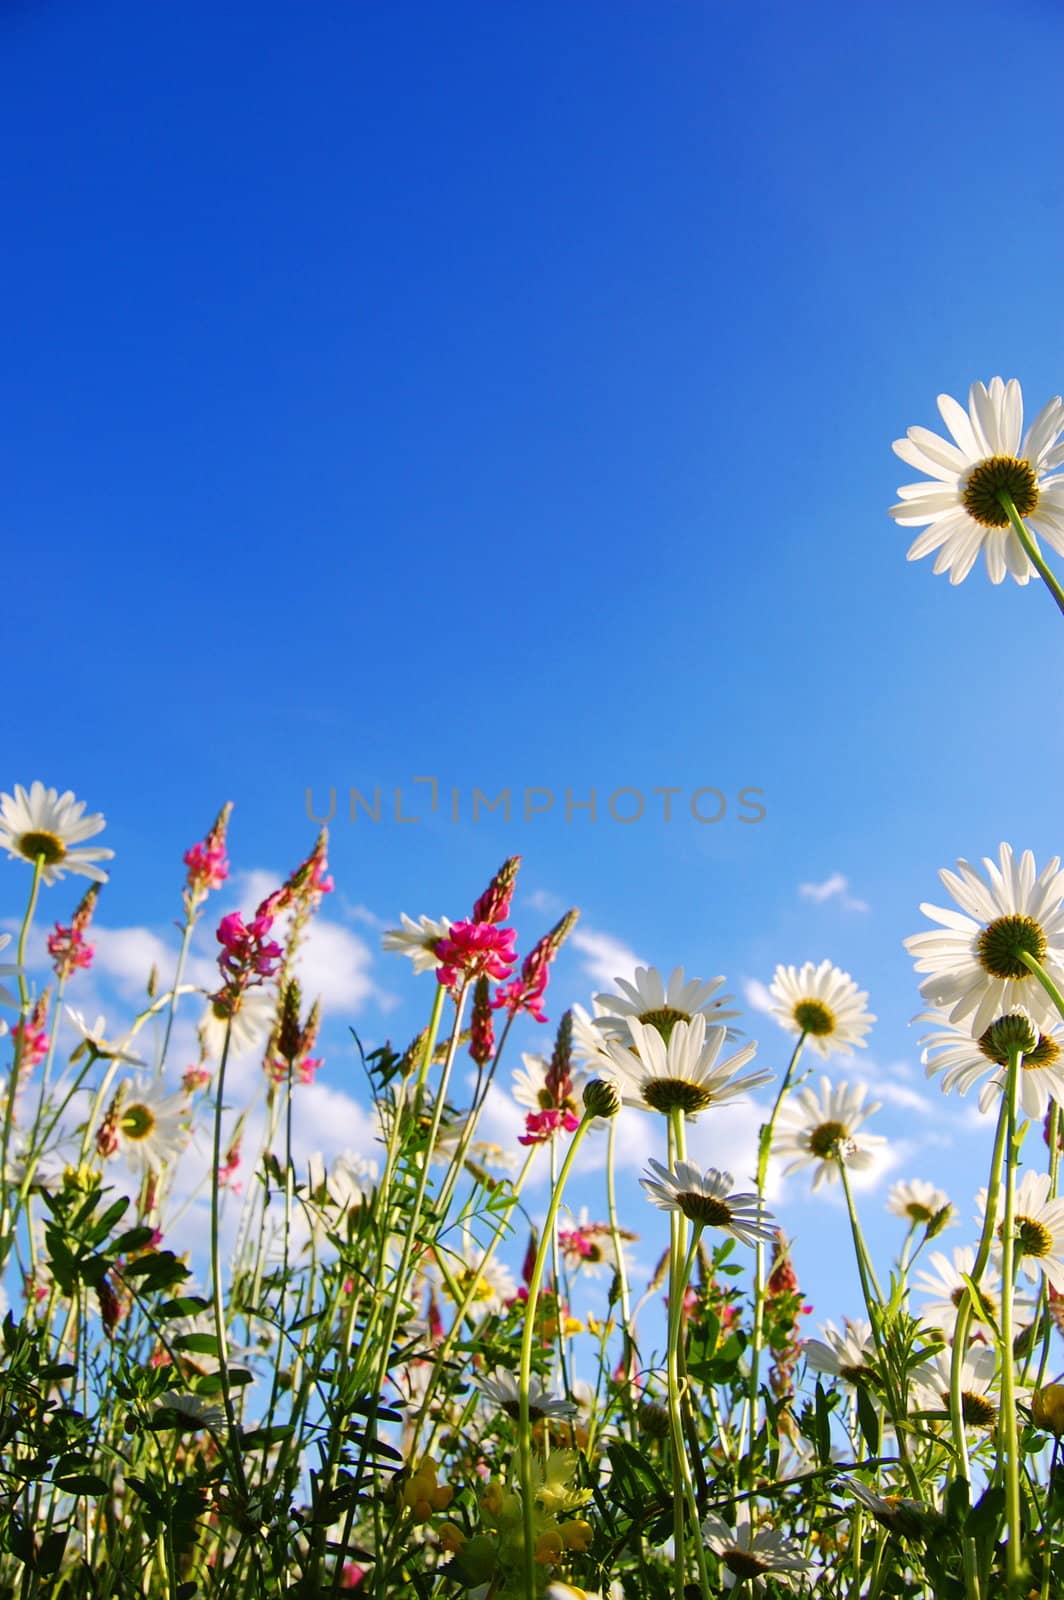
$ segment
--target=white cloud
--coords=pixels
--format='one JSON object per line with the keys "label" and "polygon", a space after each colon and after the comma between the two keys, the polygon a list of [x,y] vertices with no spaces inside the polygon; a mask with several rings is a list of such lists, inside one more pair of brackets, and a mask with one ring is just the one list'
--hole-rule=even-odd
{"label": "white cloud", "polygon": [[742,990],[747,1005],[752,1009],[770,1016],[775,1005],[768,986],[758,979],[743,979],[742,984]]}
{"label": "white cloud", "polygon": [[319,916],[312,923],[296,958],[295,972],[307,995],[321,995],[324,1012],[328,1015],[356,1015],[369,1000],[386,1012],[398,1004],[398,998],[378,985],[371,971],[375,958],[367,944],[358,936],[340,924]]}
{"label": "white cloud", "polygon": [[385,921],[367,907],[361,904],[353,904],[341,896],[340,907],[344,916],[349,919],[375,930],[384,929]]}
{"label": "white cloud", "polygon": [[[121,995],[129,1001],[145,995],[148,976],[154,965],[158,970],[157,994],[171,986],[176,969],[177,953],[153,930],[144,926],[109,928],[94,922],[90,935],[95,951],[93,970],[113,980]],[[182,981],[209,989],[218,987],[220,980],[216,964],[205,957],[189,953]]]}
{"label": "white cloud", "polygon": [[884,1078],[877,1070],[873,1079],[860,1072],[853,1074],[853,1078],[869,1091],[870,1096],[887,1105],[896,1106],[906,1110],[930,1114],[934,1108],[932,1099],[901,1083],[896,1083]]}
{"label": "white cloud", "polygon": [[593,981],[611,986],[618,977],[632,981],[635,967],[647,964],[621,940],[609,934],[581,924],[570,936],[569,944],[583,955],[583,970]]}
{"label": "white cloud", "polygon": [[834,872],[821,883],[800,883],[798,891],[801,896],[819,905],[836,897],[845,910],[857,912],[868,912],[870,908],[868,903],[849,894],[849,882],[846,876],[838,872]]}
{"label": "white cloud", "polygon": [[537,889],[525,896],[524,903],[534,910],[550,915],[560,914],[565,908],[565,902],[553,892],[541,889]]}

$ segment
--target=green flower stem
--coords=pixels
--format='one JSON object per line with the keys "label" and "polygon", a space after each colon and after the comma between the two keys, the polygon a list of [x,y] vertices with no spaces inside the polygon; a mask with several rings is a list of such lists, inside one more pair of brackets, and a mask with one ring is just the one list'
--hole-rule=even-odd
{"label": "green flower stem", "polygon": [[836,1159],[845,1196],[861,1284],[881,1370],[885,1397],[897,1440],[898,1458],[907,1479],[914,1499],[922,1499],[920,1484],[911,1460],[904,1431],[907,1412],[897,1391],[883,1340],[881,1321],[883,1306],[882,1296],[867,1249],[857,1214],[843,1154],[837,1148]]}
{"label": "green flower stem", "polygon": [[[465,1289],[455,1297],[457,1308],[452,1324],[434,1354],[433,1366],[421,1404],[411,1426],[409,1458],[414,1461],[431,1449],[431,1434],[424,1448],[419,1448],[418,1441],[440,1378],[445,1370],[452,1346],[460,1333],[485,1272],[496,1250],[509,1230],[509,1213],[507,1213],[490,1239],[478,1268],[471,1272]],[[511,1199],[516,1204],[540,1147],[536,1144],[529,1147],[527,1156],[512,1186]]]}
{"label": "green flower stem", "polygon": [[1010,1049],[1005,1092],[1006,1121],[1004,1214],[1002,1230],[1001,1358],[1002,1364],[1001,1403],[999,1415],[999,1447],[1004,1459],[1007,1522],[1006,1571],[1009,1594],[1017,1590],[1022,1568],[1019,1444],[1016,1414],[1014,1337],[1015,1215],[1016,1133],[1018,1082],[1022,1059],[1022,1052]]}
{"label": "green flower stem", "polygon": [[[674,1580],[676,1600],[685,1600],[686,1514],[690,1511],[698,1554],[702,1593],[708,1600],[710,1595],[702,1541],[699,1534],[699,1516],[683,1432],[680,1343],[682,1338],[683,1306],[687,1282],[697,1254],[698,1228],[689,1252],[687,1244],[687,1219],[679,1209],[670,1211],[670,1237],[667,1354],[667,1394],[670,1429],[673,1504],[674,1550]],[[670,1170],[675,1163],[686,1159],[686,1130],[683,1110],[675,1109],[668,1113],[668,1161]]]}
{"label": "green flower stem", "polygon": [[615,1168],[617,1118],[612,1118],[609,1125],[606,1170],[607,1206],[611,1237],[615,1256],[621,1319],[623,1369],[625,1376],[624,1390],[626,1409],[630,1407],[630,1386],[629,1381],[634,1344],[631,1320],[630,1288],[624,1251],[618,1221]]}
{"label": "green flower stem", "polygon": [[[754,1445],[757,1435],[757,1417],[759,1393],[759,1371],[764,1332],[765,1269],[764,1240],[758,1239],[755,1246],[753,1325],[751,1339],[748,1393],[745,1409],[745,1450],[747,1457],[749,1487],[753,1486],[755,1476]],[[768,1120],[761,1128],[759,1134],[756,1190],[759,1202],[763,1206],[773,1134],[780,1109],[791,1085],[807,1035],[802,1030],[783,1077]]]}
{"label": "green flower stem", "polygon": [[[668,1407],[674,1467],[674,1507],[679,1506],[679,1516],[674,1523],[676,1569],[680,1582],[676,1600],[682,1600],[684,1592],[682,1577],[682,1551],[685,1545],[683,1508],[685,1502],[691,1518],[700,1575],[700,1586],[704,1600],[712,1600],[703,1540],[700,1535],[698,1505],[683,1436],[682,1402],[683,1392],[680,1371],[680,1350],[682,1337],[684,1296],[697,1256],[703,1226],[696,1224],[685,1256],[678,1252],[674,1259],[680,1262],[679,1272],[670,1278],[668,1309],[667,1364]],[[682,1495],[676,1495],[676,1467],[681,1477]],[[680,1211],[672,1211],[671,1220],[684,1220]],[[669,1114],[682,1119],[682,1112]]]}
{"label": "green flower stem", "polygon": [[231,1041],[232,1017],[227,1020],[225,1037],[219,1066],[214,1113],[210,1221],[212,1300],[219,1359],[219,1371],[222,1397],[228,1429],[229,1454],[240,1495],[245,1501],[247,1496],[247,1482],[237,1434],[237,1422],[230,1385],[228,1347],[223,1296],[222,1261],[220,1242],[220,1181],[222,1125],[225,1077]]}
{"label": "green flower stem", "polygon": [[[8,1183],[8,1159],[14,1122],[15,1106],[24,1049],[24,1033],[20,1031],[9,1076],[0,1153],[0,1269],[6,1262],[12,1246],[15,1221],[11,1206],[12,1185]],[[20,1001],[20,1023],[23,1029],[30,1010],[29,992],[24,973],[26,945],[36,906],[44,863],[44,855],[38,855],[34,863],[33,877],[26,909],[21,925],[17,948],[18,982]]]}
{"label": "green flower stem", "polygon": [[537,1307],[552,1233],[555,1226],[562,1196],[580,1146],[594,1119],[594,1114],[586,1110],[575,1132],[550,1200],[529,1282],[520,1355],[518,1435],[519,1475],[522,1503],[524,1535],[524,1584],[526,1600],[535,1600],[535,1578],[531,1427],[529,1403],[532,1353]]}
{"label": "green flower stem", "polygon": [[[960,1302],[953,1337],[950,1390],[950,1413],[957,1472],[971,1488],[971,1474],[962,1404],[962,1370],[973,1306],[972,1288],[967,1286]],[[1008,1113],[1007,1098],[1003,1096],[996,1130],[989,1175],[983,1228],[971,1276],[971,1283],[978,1286],[989,1259],[993,1242],[1000,1182],[1001,1165],[1007,1131]],[[980,1585],[974,1562],[974,1549],[971,1541],[966,1539],[962,1542],[967,1592],[971,1600],[978,1600]]]}
{"label": "green flower stem", "polygon": [[182,938],[168,1007],[163,1040],[157,1066],[157,1076],[161,1079],[163,1074],[179,996],[192,933],[198,919],[198,912],[193,908],[187,917],[182,933]]}
{"label": "green flower stem", "polygon": [[1064,1019],[1064,995],[1036,957],[1023,950],[1017,950],[1016,954],[1038,980],[1045,991],[1053,1001],[1060,1016]]}
{"label": "green flower stem", "polygon": [[1064,615],[1064,590],[1046,563],[1031,532],[1020,517],[1008,489],[1001,488],[998,492],[998,498],[1028,558],[1045,582],[1059,609]]}

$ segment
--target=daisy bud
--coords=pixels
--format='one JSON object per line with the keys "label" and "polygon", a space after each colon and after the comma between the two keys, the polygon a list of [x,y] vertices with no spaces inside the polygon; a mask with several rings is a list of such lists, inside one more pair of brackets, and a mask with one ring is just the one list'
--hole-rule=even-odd
{"label": "daisy bud", "polygon": [[937,1236],[949,1223],[953,1215],[953,1207],[948,1202],[932,1216],[926,1227],[926,1239],[930,1240]]}
{"label": "daisy bud", "polygon": [[474,923],[498,924],[506,920],[509,914],[516,877],[521,863],[521,856],[514,856],[503,863],[488,887],[477,900],[473,908],[471,919]]}
{"label": "daisy bud", "polygon": [[656,1439],[666,1439],[669,1435],[671,1426],[668,1411],[663,1405],[653,1401],[647,1400],[640,1403],[637,1413],[638,1431]]}
{"label": "daisy bud", "polygon": [[1032,1417],[1037,1427],[1053,1433],[1059,1439],[1064,1433],[1064,1384],[1052,1383],[1035,1391],[1031,1404]]}
{"label": "daisy bud", "polygon": [[146,989],[147,998],[150,1000],[154,999],[158,990],[159,973],[157,965],[153,963],[150,970],[147,982]]}
{"label": "daisy bud", "polygon": [[615,1085],[606,1079],[593,1079],[585,1087],[583,1093],[583,1103],[586,1113],[592,1116],[610,1118],[616,1115],[620,1109],[621,1103],[620,1095]]}

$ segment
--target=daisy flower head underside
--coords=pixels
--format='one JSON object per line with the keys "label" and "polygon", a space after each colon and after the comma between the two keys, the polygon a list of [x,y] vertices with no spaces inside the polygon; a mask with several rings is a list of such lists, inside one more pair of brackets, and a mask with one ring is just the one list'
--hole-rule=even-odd
{"label": "daisy flower head underside", "polygon": [[[628,1037],[627,1021],[633,1017],[645,1025],[654,1026],[667,1042],[675,1023],[690,1022],[695,1015],[702,1015],[709,1026],[715,1026],[739,1016],[738,1010],[726,1009],[734,996],[718,994],[725,981],[722,976],[706,981],[698,979],[685,980],[683,967],[677,967],[666,980],[657,968],[636,967],[632,982],[619,977],[614,980],[621,993],[596,995],[596,1028],[606,1036],[626,1041]],[[728,1030],[730,1038],[734,1036],[734,1030]]]}
{"label": "daisy flower head underside", "polygon": [[0,794],[0,846],[6,847],[10,859],[20,858],[33,865],[41,861],[40,875],[44,884],[54,884],[68,871],[102,882],[107,881],[107,874],[97,863],[113,858],[113,850],[82,843],[104,829],[106,819],[100,814],[85,815],[85,802],[77,800],[71,790],[61,794],[36,780],[27,792],[20,784],[15,786],[14,795]]}
{"label": "daisy flower head underside", "polygon": [[786,1536],[767,1526],[754,1530],[747,1509],[738,1510],[735,1529],[730,1528],[714,1514],[707,1515],[702,1527],[705,1544],[720,1560],[725,1588],[730,1589],[745,1579],[754,1593],[764,1592],[766,1576],[787,1588],[812,1574],[814,1566]]}
{"label": "daisy flower head underside", "polygon": [[[942,1331],[947,1338],[952,1338],[960,1305],[975,1266],[976,1250],[970,1245],[956,1248],[950,1257],[941,1252],[932,1252],[929,1258],[931,1267],[916,1274],[915,1285],[930,1297],[919,1309],[920,1320]],[[979,1280],[977,1296],[973,1298],[971,1313],[973,1328],[985,1329],[997,1323],[1000,1312],[1000,1279],[994,1268],[986,1267]]]}
{"label": "daisy flower head underside", "polygon": [[1056,396],[1045,405],[1024,435],[1022,393],[1018,381],[993,378],[988,386],[978,382],[970,387],[968,411],[949,395],[938,396],[938,408],[952,438],[947,440],[925,428],[913,427],[892,448],[903,461],[928,475],[924,481],[899,487],[899,501],[889,512],[901,526],[927,526],[910,547],[907,559],[916,560],[937,551],[933,569],[936,574],[949,573],[951,585],[964,581],[982,552],[991,582],[999,585],[1007,574],[1024,586],[1036,572],[1009,520],[1004,497],[1059,554],[1064,554],[1064,477],[1052,476],[1064,462],[1064,402]]}
{"label": "daisy flower head underside", "polygon": [[[964,1421],[968,1426],[990,1428],[997,1421],[997,1405],[990,1392],[995,1378],[997,1359],[994,1348],[984,1344],[974,1344],[964,1354],[961,1367],[961,1410]],[[928,1362],[916,1368],[911,1376],[913,1409],[934,1414],[948,1414],[950,1409],[952,1351],[947,1348],[939,1352]]]}
{"label": "daisy flower head underside", "polygon": [[886,1209],[892,1214],[903,1218],[913,1226],[925,1226],[950,1208],[949,1196],[926,1179],[899,1180],[893,1185],[887,1196]]}
{"label": "daisy flower head underside", "polygon": [[704,1015],[697,1013],[688,1021],[675,1022],[666,1043],[658,1029],[633,1017],[627,1018],[630,1046],[612,1038],[604,1041],[604,1052],[623,1104],[666,1114],[677,1110],[690,1118],[711,1106],[725,1103],[771,1080],[771,1072],[757,1072],[738,1079],[735,1075],[756,1054],[757,1042],[749,1042],[721,1063],[717,1059],[728,1035],[725,1026],[707,1028]]}
{"label": "daisy flower head underside", "polygon": [[[1028,1169],[1016,1187],[1014,1219],[1015,1256],[1017,1268],[1033,1283],[1041,1272],[1058,1295],[1064,1293],[1064,1198],[1051,1198],[1052,1181],[1048,1173],[1041,1173]],[[976,1196],[980,1225],[985,1214],[987,1194],[984,1188]],[[995,1252],[999,1260],[1004,1228],[999,1220]]]}
{"label": "daisy flower head underside", "polygon": [[[520,1403],[518,1380],[506,1369],[499,1369],[493,1375],[476,1377],[476,1384],[483,1395],[515,1420],[519,1417]],[[577,1408],[573,1402],[552,1394],[546,1389],[537,1375],[531,1373],[529,1387],[529,1416],[532,1421],[548,1418],[566,1419],[575,1416]]]}
{"label": "daisy flower head underside", "polygon": [[875,1164],[875,1149],[887,1143],[883,1137],[864,1133],[857,1139],[857,1132],[867,1117],[880,1109],[880,1102],[866,1100],[867,1091],[862,1085],[834,1084],[825,1076],[821,1081],[819,1096],[811,1086],[801,1089],[780,1113],[774,1147],[778,1156],[791,1158],[783,1173],[787,1175],[807,1165],[815,1167],[811,1186],[816,1189],[822,1181],[836,1181],[839,1176],[838,1166],[840,1159],[848,1167],[864,1171]]}
{"label": "daisy flower head underside", "polygon": [[1017,861],[1009,844],[1000,844],[998,862],[984,857],[985,878],[965,860],[958,861],[958,871],[941,870],[941,879],[960,911],[922,903],[921,911],[941,927],[915,935],[904,941],[918,972],[926,974],[919,987],[929,1004],[946,1009],[950,1024],[966,1022],[977,1039],[995,1019],[1023,1008],[1040,1024],[1057,1017],[1051,1000],[1022,957],[1029,956],[1039,963],[1059,987],[1064,981],[1064,872],[1056,856],[1039,873],[1029,849]]}
{"label": "daisy flower head underside", "polygon": [[1010,1047],[1022,1049],[1018,1086],[1018,1102],[1025,1117],[1043,1119],[1052,1101],[1064,1102],[1064,1028],[1047,1020],[1040,1027],[1026,1010],[1015,1010],[996,1020],[976,1037],[967,1025],[953,1026],[944,1010],[934,1010],[924,1014],[921,1019],[937,1025],[936,1030],[922,1038],[924,1068],[928,1079],[941,1073],[941,1089],[947,1093],[956,1089],[962,1096],[981,1079],[988,1079],[979,1094],[979,1108],[985,1112],[1003,1091],[1006,1081]]}
{"label": "daisy flower head underside", "polygon": [[679,1159],[669,1168],[652,1159],[649,1163],[650,1174],[639,1180],[652,1202],[662,1210],[680,1212],[697,1225],[717,1227],[743,1243],[753,1246],[759,1240],[771,1240],[776,1234],[775,1220],[765,1212],[756,1193],[731,1193],[732,1174],[711,1168],[704,1172],[692,1163]]}
{"label": "daisy flower head underside", "polygon": [[816,1371],[831,1375],[852,1386],[872,1379],[875,1348],[871,1324],[862,1319],[847,1320],[841,1332],[830,1322],[822,1326],[823,1340],[807,1339],[803,1341],[802,1349],[808,1364]]}
{"label": "daisy flower head underside", "polygon": [[775,1003],[772,1014],[782,1027],[791,1033],[804,1034],[810,1047],[826,1058],[833,1053],[851,1054],[853,1045],[864,1047],[865,1037],[876,1017],[867,1010],[868,993],[859,989],[852,977],[826,960],[817,965],[808,961],[800,968],[778,965],[769,991]]}

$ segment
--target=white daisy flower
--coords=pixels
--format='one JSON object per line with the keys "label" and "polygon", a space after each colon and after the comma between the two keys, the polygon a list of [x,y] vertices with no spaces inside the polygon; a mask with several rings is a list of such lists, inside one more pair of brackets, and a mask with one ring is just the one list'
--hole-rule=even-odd
{"label": "white daisy flower", "polygon": [[968,1024],[953,1026],[942,1009],[922,1014],[922,1019],[937,1024],[937,1031],[924,1036],[922,1059],[928,1079],[942,1072],[941,1089],[947,1093],[955,1089],[963,1095],[982,1078],[988,1078],[979,1095],[979,1107],[986,1112],[1005,1087],[1010,1046],[1026,1044],[1019,1071],[1018,1101],[1024,1116],[1043,1120],[1052,1100],[1064,1101],[1064,1027],[1047,1019],[1039,1026],[1026,1010],[1015,1010],[991,1023],[981,1035],[974,1037]]}
{"label": "white daisy flower", "polygon": [[[928,1325],[939,1328],[948,1338],[952,1338],[959,1306],[966,1287],[964,1279],[971,1276],[975,1266],[976,1250],[972,1245],[954,1248],[952,1259],[941,1252],[932,1252],[929,1258],[934,1270],[925,1269],[916,1275],[915,1285],[931,1297],[920,1309],[921,1320]],[[988,1265],[980,1278],[978,1300],[972,1299],[972,1325],[985,1327],[998,1321],[1000,1309],[1000,1278],[992,1266]]]}
{"label": "white daisy flower", "polygon": [[235,1056],[251,1050],[264,1043],[271,1031],[276,1016],[277,1002],[273,989],[259,985],[244,990],[233,999],[212,998],[199,1024],[199,1034],[208,1057],[219,1060],[224,1049],[227,1026],[231,1015],[230,1055]]}
{"label": "white daisy flower", "polygon": [[204,1401],[196,1395],[181,1391],[166,1390],[158,1397],[157,1410],[164,1409],[179,1413],[186,1428],[218,1430],[225,1422],[224,1408]]}
{"label": "white daisy flower", "polygon": [[61,794],[36,780],[28,791],[16,784],[14,795],[0,794],[0,846],[6,847],[10,858],[21,858],[32,864],[42,857],[41,880],[52,885],[69,871],[103,883],[108,875],[95,863],[113,858],[113,850],[94,846],[85,848],[81,842],[101,832],[106,821],[100,813],[84,816],[85,802],[77,801],[71,790]]}
{"label": "white daisy flower", "polygon": [[[22,973],[23,969],[17,964],[0,963],[0,978],[17,977]],[[19,1006],[19,999],[9,990],[0,983],[0,1004],[15,1007]],[[11,934],[2,934],[0,938],[0,950],[4,950],[11,941]],[[7,1024],[3,1024],[3,1031],[6,1031]]]}
{"label": "white daisy flower", "polygon": [[137,1067],[143,1067],[147,1064],[141,1059],[127,1051],[129,1035],[115,1043],[108,1042],[105,1036],[106,1030],[105,1018],[100,1014],[90,1026],[83,1013],[68,1006],[63,1006],[67,1016],[84,1044],[89,1045],[97,1057],[126,1062]]}
{"label": "white daisy flower", "polygon": [[934,1508],[922,1502],[896,1495],[881,1496],[860,1480],[851,1477],[844,1486],[873,1516],[889,1533],[909,1537],[924,1537],[931,1525],[941,1518]]}
{"label": "white daisy flower", "polygon": [[[469,1309],[471,1315],[478,1318],[502,1312],[517,1296],[517,1283],[510,1269],[494,1256],[485,1263],[486,1252],[475,1245],[469,1235],[464,1233],[459,1260],[452,1256],[449,1263],[450,1277],[460,1297],[464,1296],[475,1276],[476,1287]],[[444,1279],[443,1290],[450,1297],[450,1287]]]}
{"label": "white daisy flower", "polygon": [[423,915],[415,921],[405,914],[400,913],[402,928],[387,930],[382,937],[382,950],[405,955],[411,960],[415,973],[433,971],[440,965],[436,953],[436,946],[450,931],[451,923],[445,916],[437,921]]}
{"label": "white daisy flower", "polygon": [[133,1168],[157,1170],[176,1160],[188,1142],[187,1103],[183,1093],[167,1095],[140,1075],[122,1085],[106,1114],[97,1139],[97,1148],[106,1153],[121,1152]]}
{"label": "white daisy flower", "polygon": [[951,1024],[967,1023],[978,1038],[995,1019],[1024,1008],[1039,1024],[1057,1016],[1048,995],[1020,958],[1021,951],[1037,959],[1058,985],[1064,985],[1064,873],[1056,856],[1037,874],[1032,853],[1026,850],[1017,864],[1009,844],[1001,843],[998,863],[984,857],[988,884],[966,860],[959,860],[957,873],[942,869],[939,876],[961,911],[921,904],[921,911],[942,927],[904,940],[919,972],[928,974],[920,984],[921,993],[932,1005],[946,1008]]}
{"label": "white daisy flower", "polygon": [[863,1171],[873,1166],[876,1159],[874,1148],[886,1144],[884,1137],[863,1133],[858,1143],[855,1136],[865,1119],[880,1108],[881,1102],[867,1101],[865,1086],[833,1083],[826,1077],[822,1077],[819,1099],[812,1087],[802,1088],[780,1112],[773,1148],[777,1155],[792,1158],[784,1170],[785,1176],[809,1164],[815,1167],[812,1184],[814,1190],[825,1180],[832,1182],[839,1178],[837,1157],[848,1167]]}
{"label": "white daisy flower", "polygon": [[[547,1087],[546,1081],[551,1062],[541,1054],[521,1053],[522,1067],[514,1070],[511,1089],[512,1097],[519,1104],[536,1112],[559,1107],[557,1098]],[[574,1066],[568,1071],[572,1087],[570,1095],[566,1097],[565,1108],[580,1116],[580,1094],[587,1075],[582,1069]]]}
{"label": "white daisy flower", "polygon": [[759,1240],[772,1240],[776,1235],[775,1219],[765,1212],[757,1193],[732,1193],[732,1173],[711,1168],[703,1173],[696,1165],[684,1160],[676,1160],[670,1169],[654,1159],[649,1162],[650,1175],[639,1180],[653,1203],[663,1211],[678,1211],[696,1224],[715,1227],[731,1235],[742,1243],[752,1246]]}
{"label": "white daisy flower", "polygon": [[324,1209],[344,1214],[350,1210],[358,1210],[372,1199],[379,1173],[378,1163],[350,1151],[344,1151],[331,1159],[327,1167],[320,1151],[310,1156],[308,1163],[308,1179],[310,1198]]}
{"label": "white daisy flower", "polygon": [[711,1513],[701,1525],[706,1546],[721,1560],[723,1584],[730,1590],[739,1581],[747,1579],[752,1593],[764,1592],[766,1575],[787,1588],[815,1574],[815,1564],[802,1555],[798,1546],[784,1535],[769,1527],[762,1527],[755,1532],[747,1509],[744,1505],[737,1512],[736,1528],[732,1529]]}
{"label": "white daisy flower", "polygon": [[1064,555],[1064,479],[1050,475],[1064,463],[1064,447],[1058,439],[1064,426],[1064,404],[1058,396],[1050,400],[1021,439],[1023,411],[1019,381],[994,377],[988,387],[978,382],[970,388],[968,412],[950,395],[938,396],[938,409],[952,437],[952,442],[922,427],[909,428],[906,439],[893,442],[895,454],[931,479],[898,488],[900,501],[889,512],[901,526],[930,525],[916,538],[907,555],[912,561],[938,550],[933,569],[936,574],[949,572],[951,585],[964,581],[982,551],[991,583],[1000,584],[1007,572],[1023,586],[1036,574],[1001,504],[1000,492],[1008,492],[1017,512],[1059,553]]}
{"label": "white daisy flower", "polygon": [[[516,1420],[519,1414],[519,1386],[516,1376],[504,1369],[498,1369],[493,1376],[476,1376],[473,1381],[487,1399],[492,1401]],[[575,1403],[549,1393],[535,1374],[531,1374],[529,1389],[529,1416],[532,1421],[548,1418],[566,1419],[575,1416],[577,1409]]]}
{"label": "white daisy flower", "polygon": [[666,1041],[677,1022],[689,1022],[700,1013],[709,1027],[739,1016],[739,1011],[724,1009],[735,997],[716,993],[726,982],[722,976],[707,981],[696,979],[685,981],[683,966],[676,968],[666,980],[657,968],[636,967],[633,982],[619,977],[614,980],[622,993],[596,995],[596,1026],[605,1036],[628,1041],[627,1019],[635,1018],[645,1025],[654,1026]]}
{"label": "white daisy flower", "polygon": [[871,1324],[863,1319],[844,1319],[844,1328],[840,1332],[831,1321],[821,1326],[822,1340],[809,1338],[803,1341],[801,1347],[808,1365],[816,1371],[836,1377],[851,1387],[875,1379],[872,1367],[876,1354]]}
{"label": "white daisy flower", "polygon": [[805,1034],[808,1045],[826,1059],[832,1053],[852,1054],[853,1045],[865,1047],[865,1036],[877,1018],[865,1009],[868,996],[849,975],[826,960],[817,965],[807,961],[800,970],[793,966],[777,966],[769,994],[777,1002],[771,1013],[784,1029],[794,1034]]}
{"label": "white daisy flower", "polygon": [[[1027,1169],[1016,1188],[1014,1212],[1015,1264],[1031,1282],[1037,1283],[1040,1271],[1057,1294],[1064,1294],[1064,1198],[1050,1198],[1051,1180],[1049,1174]],[[980,1227],[985,1216],[987,1192],[984,1187],[976,1196]],[[999,1261],[1004,1224],[999,1220],[997,1254]],[[1003,1217],[1003,1200],[999,1200],[998,1217]]]}
{"label": "white daisy flower", "polygon": [[604,1041],[609,1068],[625,1105],[667,1113],[678,1109],[691,1118],[711,1105],[720,1105],[768,1082],[773,1074],[761,1071],[739,1079],[734,1074],[755,1056],[757,1043],[751,1041],[718,1065],[717,1058],[728,1034],[724,1027],[707,1028],[704,1015],[697,1013],[688,1021],[674,1022],[667,1043],[657,1029],[632,1017],[627,1018],[631,1047],[614,1038]]}
{"label": "white daisy flower", "polygon": [[951,1205],[945,1192],[925,1179],[900,1180],[893,1185],[887,1196],[886,1208],[888,1212],[904,1219],[914,1226],[925,1226]]}
{"label": "white daisy flower", "polygon": [[[992,1427],[997,1420],[997,1406],[990,1393],[995,1379],[997,1360],[994,1348],[976,1342],[965,1352],[961,1369],[962,1415],[967,1425],[987,1428]],[[910,1410],[949,1415],[950,1409],[952,1350],[948,1347],[935,1355],[932,1360],[915,1369],[911,1374]]]}

